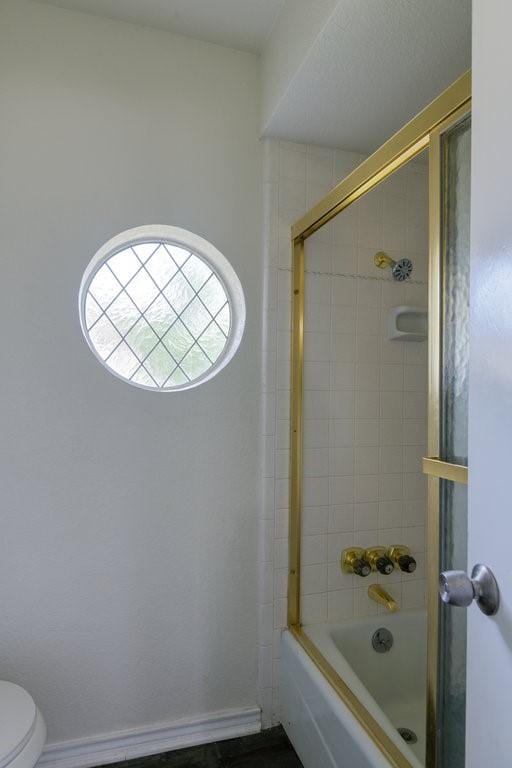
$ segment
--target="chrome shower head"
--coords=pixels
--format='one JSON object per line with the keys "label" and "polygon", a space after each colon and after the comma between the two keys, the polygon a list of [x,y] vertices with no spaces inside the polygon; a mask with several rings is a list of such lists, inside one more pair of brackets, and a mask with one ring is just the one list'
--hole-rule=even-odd
{"label": "chrome shower head", "polygon": [[380,251],[374,255],[374,262],[377,267],[383,269],[390,267],[392,272],[393,278],[398,281],[402,281],[406,280],[412,275],[413,265],[411,260],[407,258],[403,258],[398,261],[393,260],[389,255],[382,251]]}
{"label": "chrome shower head", "polygon": [[406,280],[412,275],[413,265],[411,260],[407,258],[401,259],[392,266],[392,274],[394,279],[398,281],[402,281]]}

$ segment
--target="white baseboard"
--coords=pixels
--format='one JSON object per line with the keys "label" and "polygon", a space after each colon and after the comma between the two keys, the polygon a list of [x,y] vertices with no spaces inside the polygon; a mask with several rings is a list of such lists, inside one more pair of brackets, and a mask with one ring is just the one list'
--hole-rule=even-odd
{"label": "white baseboard", "polygon": [[47,744],[38,763],[38,768],[87,768],[129,759],[256,733],[261,730],[261,712],[258,707],[238,710],[223,710],[204,716],[121,731],[86,738]]}

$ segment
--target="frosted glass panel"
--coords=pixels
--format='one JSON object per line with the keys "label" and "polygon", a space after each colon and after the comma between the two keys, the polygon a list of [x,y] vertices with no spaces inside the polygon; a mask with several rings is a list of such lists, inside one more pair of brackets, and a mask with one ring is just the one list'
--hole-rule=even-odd
{"label": "frosted glass panel", "polygon": [[444,211],[443,297],[443,351],[441,413],[441,434],[442,458],[449,462],[467,465],[468,352],[469,326],[469,250],[470,224],[470,121],[468,117],[444,138],[444,186],[445,190]]}
{"label": "frosted glass panel", "polygon": [[[443,282],[442,329],[441,430],[441,458],[452,463],[467,465],[469,293],[470,176],[470,120],[466,119],[443,138],[443,187],[445,191],[443,201],[442,244],[443,248],[442,269]],[[438,768],[464,768],[465,761],[466,611],[440,604],[439,669]],[[467,487],[448,481],[440,481],[440,570],[467,570]]]}
{"label": "frosted glass panel", "polygon": [[[440,602],[439,705],[438,731],[439,757],[438,765],[442,768],[464,768],[465,762],[466,643],[467,611],[451,607]],[[442,514],[440,565],[442,570],[467,570],[467,486],[443,480],[440,487],[440,502]]]}

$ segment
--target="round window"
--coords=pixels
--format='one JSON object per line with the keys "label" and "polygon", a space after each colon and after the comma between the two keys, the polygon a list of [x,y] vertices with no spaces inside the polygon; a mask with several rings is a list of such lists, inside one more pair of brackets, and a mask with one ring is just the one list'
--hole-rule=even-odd
{"label": "round window", "polygon": [[131,229],[116,236],[100,248],[85,272],[80,289],[79,306],[81,327],[91,350],[110,372],[134,386],[159,391],[172,391],[188,389],[209,380],[231,360],[241,342],[245,320],[245,303],[240,281],[225,257],[211,244],[197,235],[175,227],[153,226]]}

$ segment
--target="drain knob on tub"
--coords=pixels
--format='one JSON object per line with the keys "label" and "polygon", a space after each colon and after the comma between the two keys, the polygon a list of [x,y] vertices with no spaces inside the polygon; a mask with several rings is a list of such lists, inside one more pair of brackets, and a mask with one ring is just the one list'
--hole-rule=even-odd
{"label": "drain knob on tub", "polygon": [[365,577],[369,575],[372,569],[370,564],[366,558],[365,550],[356,546],[343,550],[341,557],[341,568],[344,573],[351,573],[363,577]]}
{"label": "drain knob on tub", "polygon": [[388,555],[391,561],[396,564],[401,571],[407,573],[412,573],[416,570],[417,564],[415,558],[411,555],[409,547],[402,545],[392,545],[388,551]]}

